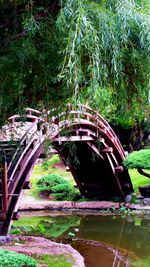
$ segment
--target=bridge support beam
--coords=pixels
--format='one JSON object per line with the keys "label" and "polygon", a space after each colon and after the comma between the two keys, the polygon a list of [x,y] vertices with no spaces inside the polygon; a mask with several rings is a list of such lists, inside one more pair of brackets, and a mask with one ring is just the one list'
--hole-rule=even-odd
{"label": "bridge support beam", "polygon": [[3,214],[7,212],[8,208],[8,193],[7,178],[7,162],[4,156],[4,161],[2,171],[2,210]]}

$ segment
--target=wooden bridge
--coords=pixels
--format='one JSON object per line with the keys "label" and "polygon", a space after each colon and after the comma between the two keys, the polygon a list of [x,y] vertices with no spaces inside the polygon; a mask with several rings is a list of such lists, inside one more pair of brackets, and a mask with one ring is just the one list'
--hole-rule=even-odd
{"label": "wooden bridge", "polygon": [[29,182],[30,174],[38,158],[45,153],[49,153],[52,146],[57,151],[64,162],[69,168],[81,193],[82,196],[100,199],[109,199],[114,196],[123,197],[133,191],[133,189],[128,172],[122,164],[122,162],[125,157],[125,153],[116,135],[108,123],[100,115],[89,108],[82,105],[74,107],[69,105],[62,111],[54,109],[44,114],[36,110],[26,108],[24,115],[15,115],[9,118],[8,123],[2,127],[0,135],[0,165],[1,163],[0,173],[0,235],[6,235],[10,226],[11,220],[18,218],[18,203],[24,189],[29,189]]}

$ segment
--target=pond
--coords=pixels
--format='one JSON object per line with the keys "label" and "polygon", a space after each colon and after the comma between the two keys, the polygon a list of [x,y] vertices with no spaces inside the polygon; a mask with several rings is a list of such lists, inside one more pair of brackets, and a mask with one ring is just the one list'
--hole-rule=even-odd
{"label": "pond", "polygon": [[85,259],[86,267],[125,267],[129,266],[150,267],[150,214],[138,215],[100,215],[98,212],[94,214],[70,214],[58,212],[49,212],[37,212],[23,213],[20,220],[14,223],[12,227],[12,233],[25,234],[43,236],[59,242],[69,243],[82,254]]}

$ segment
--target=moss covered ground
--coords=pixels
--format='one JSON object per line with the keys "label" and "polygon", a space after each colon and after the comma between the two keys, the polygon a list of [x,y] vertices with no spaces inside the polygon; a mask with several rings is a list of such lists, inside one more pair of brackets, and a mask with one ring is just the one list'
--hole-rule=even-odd
{"label": "moss covered ground", "polygon": [[65,256],[61,254],[57,255],[34,255],[33,258],[36,259],[37,263],[41,264],[48,267],[72,267],[73,263],[73,259],[70,257]]}

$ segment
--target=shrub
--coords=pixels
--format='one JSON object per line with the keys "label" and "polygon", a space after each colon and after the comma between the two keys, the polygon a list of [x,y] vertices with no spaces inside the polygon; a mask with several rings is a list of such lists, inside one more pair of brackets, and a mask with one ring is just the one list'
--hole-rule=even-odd
{"label": "shrub", "polygon": [[14,252],[1,249],[0,250],[0,267],[33,267],[37,266],[36,261],[30,257],[26,255],[19,253]]}
{"label": "shrub", "polygon": [[150,170],[150,149],[143,149],[141,150],[132,152],[132,153],[128,155],[124,162],[124,165],[128,167],[130,169],[136,168],[140,174],[141,174],[149,178],[150,178],[150,173],[148,173],[142,170],[145,169]]}
{"label": "shrub", "polygon": [[150,149],[141,149],[143,150],[135,151],[133,152],[128,155],[124,162],[124,163],[127,167],[131,169],[136,168],[138,169],[139,168],[150,170]]}
{"label": "shrub", "polygon": [[40,178],[37,183],[37,185],[38,191],[46,196],[47,196],[51,195],[53,197],[57,200],[72,200],[77,196],[79,195],[79,191],[76,189],[74,189],[73,185],[72,185],[64,178],[58,175],[54,174],[50,174]]}

